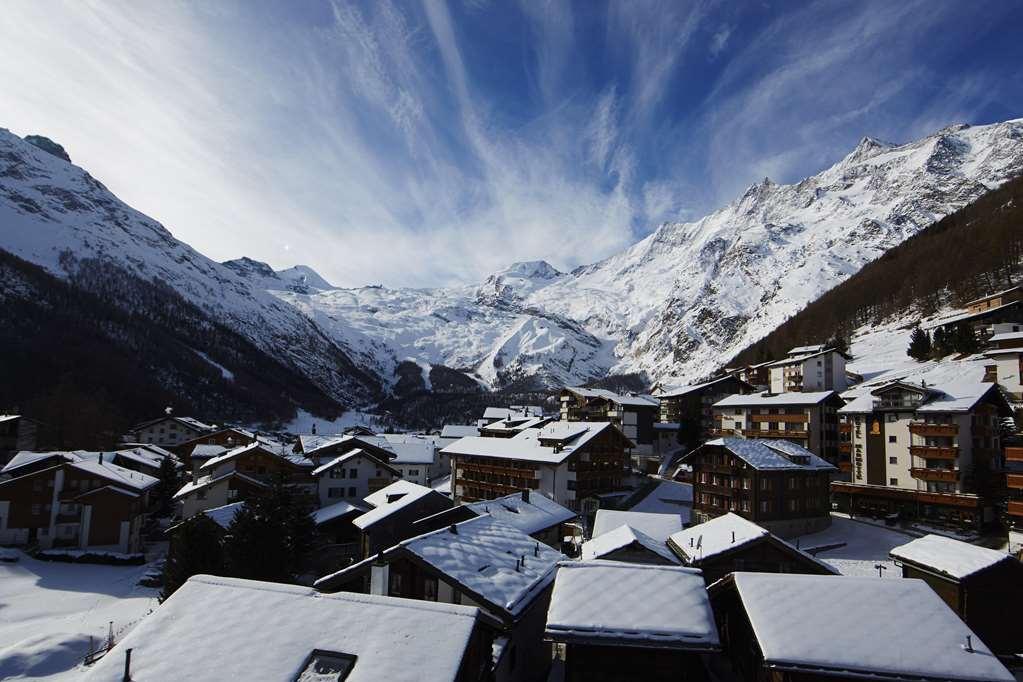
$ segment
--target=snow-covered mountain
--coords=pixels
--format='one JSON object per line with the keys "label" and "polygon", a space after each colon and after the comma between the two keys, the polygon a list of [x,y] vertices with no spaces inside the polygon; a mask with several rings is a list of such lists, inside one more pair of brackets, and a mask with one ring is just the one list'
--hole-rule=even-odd
{"label": "snow-covered mountain", "polygon": [[83,170],[3,130],[0,134],[0,247],[67,277],[79,259],[99,258],[151,280],[159,279],[281,361],[298,369],[334,398],[350,403],[372,396],[377,384],[393,385],[399,364],[410,360],[425,369],[437,364],[457,369],[494,388],[525,382],[577,383],[615,373],[644,372],[651,380],[688,381],[706,374],[886,250],[1023,171],[1023,123],[1023,119],[985,126],[952,126],[919,141],[897,146],[868,138],[832,167],[792,185],[759,182],[730,204],[696,222],[665,224],[630,248],[603,261],[564,274],[544,261],[516,263],[476,285],[429,289],[336,288],[304,265],[281,271],[246,258],[216,264],[180,242],[156,222],[124,205]]}
{"label": "snow-covered mountain", "polygon": [[[255,277],[251,271],[214,262],[173,237],[162,225],[124,204],[84,170],[72,164],[59,146],[45,138],[22,139],[0,128],[0,247],[66,280],[73,280],[84,262],[117,269],[149,282],[160,281],[202,311],[213,321],[241,334],[266,354],[305,377],[340,405],[363,404],[377,395],[380,383],[351,360],[348,348],[292,306],[267,292],[268,277]],[[312,271],[294,269],[270,275],[287,289],[311,291],[330,286]]]}
{"label": "snow-covered mountain", "polygon": [[395,362],[406,358],[463,369],[496,387],[532,375],[553,384],[579,382],[613,373],[644,372],[653,380],[688,381],[706,374],[891,247],[1023,171],[1023,123],[1022,119],[986,126],[955,125],[916,142],[897,146],[866,137],[839,163],[794,185],[778,185],[765,178],[729,205],[696,222],[666,224],[626,251],[566,274],[543,262],[516,263],[477,286],[419,290],[371,287],[302,293],[278,292],[371,361],[386,376]]}

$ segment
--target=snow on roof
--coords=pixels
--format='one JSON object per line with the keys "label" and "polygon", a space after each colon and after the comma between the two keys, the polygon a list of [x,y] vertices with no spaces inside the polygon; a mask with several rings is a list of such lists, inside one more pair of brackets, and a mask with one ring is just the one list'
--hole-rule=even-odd
{"label": "snow on roof", "polygon": [[229,527],[237,514],[245,505],[245,501],[240,501],[209,509],[203,510],[201,513],[208,517],[218,525],[225,529]]}
{"label": "snow on roof", "polygon": [[889,552],[892,558],[915,564],[955,579],[960,580],[1003,561],[1015,561],[1012,557],[1004,552],[978,546],[939,535],[930,534],[894,548]]}
{"label": "snow on roof", "polygon": [[968,306],[1010,293],[1020,289],[1020,284],[1006,289],[980,297],[964,304]]}
{"label": "snow on roof", "polygon": [[[811,350],[802,351],[797,353],[801,349],[792,349],[786,358],[765,364],[768,367],[777,367],[801,363],[813,358],[833,353],[837,353],[848,359],[849,356],[836,349],[828,348],[830,349]],[[800,347],[803,348],[815,348],[813,347]]]}
{"label": "snow on roof", "polygon": [[520,614],[553,579],[558,561],[565,559],[564,555],[515,528],[488,515],[474,518],[454,525],[456,533],[446,528],[403,541],[400,546],[412,553],[471,592],[514,617]]}
{"label": "snow on roof", "polygon": [[193,447],[190,457],[196,459],[211,459],[219,456],[227,452],[230,448],[221,445],[209,444],[198,444]]}
{"label": "snow on roof", "polygon": [[540,416],[535,417],[519,416],[513,416],[508,418],[498,420],[480,427],[480,433],[489,432],[521,432],[526,429],[538,428],[551,421],[551,418]]}
{"label": "snow on roof", "polygon": [[53,457],[60,457],[66,460],[71,460],[75,453],[62,451],[35,452],[31,451],[20,451],[11,458],[11,460],[0,470],[0,474],[9,472],[24,466]]}
{"label": "snow on roof", "polygon": [[821,392],[789,392],[774,394],[764,392],[745,395],[741,394],[736,394],[726,397],[714,404],[714,407],[743,407],[816,405],[837,394],[833,391],[825,391]]}
{"label": "snow on roof", "polygon": [[363,457],[371,461],[381,468],[385,468],[397,476],[399,473],[392,465],[377,458],[361,448],[355,448],[329,461],[314,469],[311,473],[312,476],[318,476],[338,465],[346,462],[354,458]]}
{"label": "snow on roof", "polygon": [[989,342],[1011,341],[1023,339],[1023,332],[1004,332],[1002,333],[995,334],[990,337]]}
{"label": "snow on roof", "polygon": [[413,482],[402,479],[394,482],[366,496],[364,501],[374,507],[385,505],[408,493],[421,493],[429,488]]}
{"label": "snow on roof", "polygon": [[383,436],[391,449],[398,455],[391,460],[395,464],[419,464],[428,465],[434,463],[435,451],[435,444],[430,438],[413,434],[387,434]]}
{"label": "snow on roof", "polygon": [[633,511],[620,511],[604,509],[598,509],[595,516],[592,537],[596,538],[625,524],[636,530],[638,530],[660,542],[665,542],[669,536],[682,529],[682,520],[678,514],[670,514],[648,513]]}
{"label": "snow on roof", "polygon": [[221,464],[251,451],[258,450],[277,458],[284,460],[298,466],[311,466],[312,462],[303,456],[292,453],[286,453],[282,454],[277,452],[265,443],[257,440],[257,441],[237,447],[223,454],[208,460],[200,466],[200,470],[213,469]]}
{"label": "snow on roof", "polygon": [[4,414],[0,416],[0,423],[1,423],[21,418],[20,415],[10,415]]}
{"label": "snow on roof", "polygon": [[176,500],[214,484],[232,477],[236,477],[253,485],[265,488],[269,487],[266,483],[246,475],[236,470],[232,470],[215,477],[208,475],[201,477],[194,481],[188,481],[174,494],[172,499]]}
{"label": "snow on roof", "polygon": [[459,438],[471,436],[479,436],[479,429],[477,426],[469,425],[460,425],[450,424],[443,427],[440,435],[443,438]]}
{"label": "snow on roof", "polygon": [[[901,679],[1010,681],[1014,678],[982,642],[922,579],[884,580],[872,578],[738,572],[732,576],[767,665],[806,671],[816,669],[841,671],[845,675],[883,675]],[[970,635],[974,652],[965,651],[966,637]]]}
{"label": "snow on roof", "polygon": [[145,491],[160,482],[158,478],[107,462],[92,461],[84,459],[68,464],[73,468],[79,471],[103,478],[118,485],[124,486],[136,491]]}
{"label": "snow on roof", "polygon": [[599,559],[609,554],[629,546],[635,543],[660,556],[670,562],[676,564],[681,562],[670,550],[664,540],[657,540],[642,532],[633,528],[627,524],[622,524],[616,528],[602,533],[582,545],[582,560],[589,560]]}
{"label": "snow on roof", "polygon": [[991,391],[997,391],[996,385],[992,383],[962,381],[942,385],[938,387],[940,393],[916,408],[916,412],[968,412]]}
{"label": "snow on roof", "polygon": [[607,561],[576,561],[560,563],[547,617],[546,636],[558,642],[597,642],[607,645],[634,646],[679,649],[715,650],[720,646],[715,622],[701,571],[675,566],[644,565]]}
{"label": "snow on roof", "polygon": [[363,513],[367,510],[365,506],[358,505],[344,501],[341,501],[334,504],[315,510],[312,515],[315,524],[319,525],[351,513]]}
{"label": "snow on roof", "polygon": [[[442,453],[457,456],[476,456],[506,459],[525,460],[543,463],[559,464],[571,454],[605,429],[611,426],[610,422],[559,422],[549,424],[538,429],[528,429],[511,438],[471,437],[464,438],[444,448]],[[562,444],[560,450],[551,445],[542,445],[541,441],[551,442],[556,441]]]}
{"label": "snow on roof", "polygon": [[725,437],[709,441],[703,445],[723,447],[754,468],[760,470],[834,470],[834,466],[810,451],[794,443],[780,439],[748,439]]}
{"label": "snow on roof", "polygon": [[439,495],[435,490],[419,485],[416,489],[408,491],[395,501],[377,506],[354,519],[353,524],[361,530],[367,529],[398,511],[429,495]]}
{"label": "snow on roof", "polygon": [[478,610],[474,607],[351,593],[323,594],[306,587],[210,576],[194,576],[122,639],[114,650],[91,667],[86,677],[90,682],[122,680],[126,648],[132,650],[131,677],[140,680],[227,680],[232,679],[295,680],[302,671],[314,649],[356,657],[346,682],[390,680],[455,680],[477,624]]}
{"label": "snow on roof", "polygon": [[671,535],[671,542],[689,563],[698,562],[708,558],[734,549],[769,536],[769,531],[750,521],[736,514],[730,512]]}
{"label": "snow on roof", "polygon": [[181,465],[179,461],[171,455],[164,456],[140,447],[136,448],[116,451],[113,455],[133,461],[152,468],[160,468],[164,459],[171,458],[171,461],[177,466]]}
{"label": "snow on roof", "polygon": [[543,414],[542,407],[538,406],[514,406],[510,407],[486,407],[482,419],[504,419],[516,416],[537,417]]}
{"label": "snow on roof", "polygon": [[431,480],[429,483],[432,489],[442,494],[447,495],[451,495],[451,484],[452,478],[451,473]]}
{"label": "snow on roof", "polygon": [[174,417],[175,420],[179,422],[187,425],[195,429],[203,431],[210,431],[215,429],[217,427],[205,423],[191,417]]}
{"label": "snow on roof", "polygon": [[489,514],[494,518],[516,528],[525,534],[530,535],[558,525],[576,517],[577,513],[561,505],[540,493],[535,490],[529,494],[529,501],[524,501],[520,492],[500,498],[472,503],[467,505],[478,514]]}
{"label": "snow on roof", "polygon": [[650,493],[632,507],[629,511],[662,514],[676,514],[681,516],[683,524],[689,521],[693,498],[693,488],[691,484],[666,480],[662,480]]}
{"label": "snow on roof", "polygon": [[940,327],[978,317],[983,317],[995,312],[1017,305],[1020,301],[1013,301],[977,312],[964,311],[947,317],[937,319],[921,325],[924,330],[931,330]]}
{"label": "snow on roof", "polygon": [[1012,348],[1004,348],[992,349],[983,351],[984,356],[1005,355],[1014,355],[1023,353],[1023,347],[1014,347]]}
{"label": "snow on roof", "polygon": [[603,389],[579,387],[566,387],[565,390],[585,398],[597,398],[618,404],[623,405],[646,407],[655,407],[659,405],[659,399],[653,396],[638,394],[620,394],[609,390]]}
{"label": "snow on roof", "polygon": [[863,386],[844,395],[847,403],[837,411],[841,414],[858,414],[872,412],[880,392],[901,386],[922,392],[926,395],[920,405],[906,410],[925,413],[968,412],[992,391],[997,390],[995,384],[964,377],[954,376],[950,380],[925,386],[916,384],[908,379],[891,381],[887,384]]}
{"label": "snow on roof", "polygon": [[815,353],[825,350],[824,344],[813,344],[802,346],[794,347],[788,351],[788,356],[797,355],[801,355]]}
{"label": "snow on roof", "polygon": [[662,392],[659,397],[664,398],[680,397],[696,391],[698,391],[716,384],[730,380],[735,380],[742,381],[731,375],[728,375],[723,377],[702,383],[678,387],[673,387],[669,390]]}

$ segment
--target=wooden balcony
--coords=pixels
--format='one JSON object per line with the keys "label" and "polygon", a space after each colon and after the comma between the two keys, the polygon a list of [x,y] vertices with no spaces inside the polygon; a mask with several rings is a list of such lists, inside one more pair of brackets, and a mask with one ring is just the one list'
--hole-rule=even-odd
{"label": "wooden balcony", "polygon": [[1017,489],[1023,489],[1023,473],[1011,473],[1006,475],[1006,484],[1008,488]]}
{"label": "wooden balcony", "polygon": [[839,422],[838,429],[839,433],[851,433],[852,429],[852,424],[849,422]]}
{"label": "wooden balcony", "polygon": [[806,414],[801,413],[799,414],[753,414],[749,415],[749,421],[760,423],[768,422],[791,423],[797,423],[804,424],[809,420]]}
{"label": "wooden balcony", "polygon": [[1007,502],[1007,513],[1012,516],[1023,517],[1023,500],[1011,500]]}
{"label": "wooden balcony", "polygon": [[953,437],[959,434],[959,428],[957,424],[932,424],[921,422],[910,422],[909,427],[910,433],[921,436],[944,437]]}
{"label": "wooden balcony", "polygon": [[959,480],[960,472],[958,469],[939,469],[917,468],[910,468],[910,475],[919,480],[937,482],[955,482]]}
{"label": "wooden balcony", "polygon": [[852,447],[850,442],[838,442],[838,452],[841,454],[851,454]]}
{"label": "wooden balcony", "polygon": [[1023,447],[1017,446],[1008,446],[1004,448],[1005,459],[1006,461],[1023,462]]}
{"label": "wooden balcony", "polygon": [[809,432],[805,430],[794,430],[748,429],[744,429],[742,433],[748,438],[760,438],[805,439],[809,437]]}
{"label": "wooden balcony", "polygon": [[848,461],[839,461],[838,466],[839,470],[843,472],[851,472],[852,468],[852,463]]}
{"label": "wooden balcony", "polygon": [[910,446],[910,452],[912,456],[928,459],[955,461],[958,457],[959,451],[958,447],[946,446]]}

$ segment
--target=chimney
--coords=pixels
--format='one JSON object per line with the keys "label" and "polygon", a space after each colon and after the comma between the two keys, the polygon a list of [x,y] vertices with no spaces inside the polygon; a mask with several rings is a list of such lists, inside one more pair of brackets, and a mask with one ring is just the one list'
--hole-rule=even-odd
{"label": "chimney", "polygon": [[539,542],[536,542],[535,545],[534,551],[534,555],[535,557],[539,557]]}
{"label": "chimney", "polygon": [[457,535],[458,533],[456,524],[451,524],[449,528],[449,530],[452,534]]}
{"label": "chimney", "polygon": [[311,432],[312,430],[312,434],[315,435],[317,434],[317,429],[316,424],[317,423],[313,422]]}
{"label": "chimney", "polygon": [[122,682],[131,682],[131,673],[130,675],[131,660],[132,648],[127,648],[125,655],[125,664],[123,677]]}
{"label": "chimney", "polygon": [[530,500],[530,492],[528,488],[521,490],[521,495],[522,501],[526,502],[527,504]]}
{"label": "chimney", "polygon": [[516,572],[520,572],[521,568],[520,560],[518,559],[516,559],[516,569],[515,567]]}
{"label": "chimney", "polygon": [[734,529],[731,533],[731,541],[734,545],[735,541],[735,533]]}
{"label": "chimney", "polygon": [[99,455],[98,463],[101,465],[103,464],[103,452],[100,452]]}
{"label": "chimney", "polygon": [[966,643],[964,647],[965,651],[972,653],[975,651],[972,645],[972,639],[971,635],[966,635]]}

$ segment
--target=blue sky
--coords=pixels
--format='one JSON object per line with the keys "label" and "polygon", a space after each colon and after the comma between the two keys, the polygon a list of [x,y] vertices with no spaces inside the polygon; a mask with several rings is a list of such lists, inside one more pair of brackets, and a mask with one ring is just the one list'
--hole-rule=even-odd
{"label": "blue sky", "polygon": [[164,223],[175,235],[217,260],[249,255],[279,268],[305,262],[339,285],[375,284],[421,286],[476,281],[514,261],[544,258],[565,269],[604,258],[646,236],[662,221],[694,220],[729,201],[764,175],[780,182],[794,182],[837,161],[865,134],[901,143],[956,122],[984,123],[1023,116],[1023,2],[651,2],[435,1],[312,2],[71,2],[8,0],[1,15],[0,124],[19,134],[42,133],[64,144],[73,158],[129,203]]}

